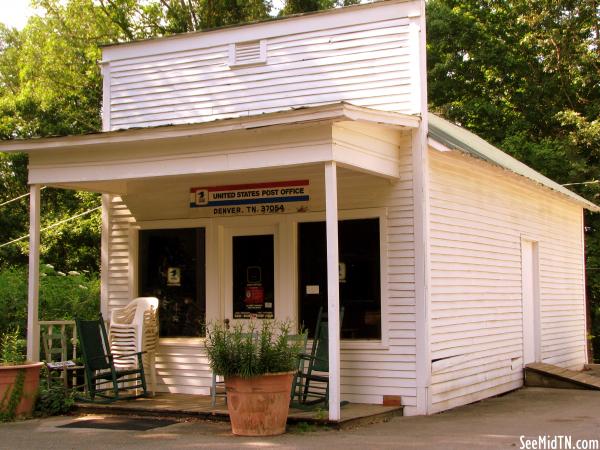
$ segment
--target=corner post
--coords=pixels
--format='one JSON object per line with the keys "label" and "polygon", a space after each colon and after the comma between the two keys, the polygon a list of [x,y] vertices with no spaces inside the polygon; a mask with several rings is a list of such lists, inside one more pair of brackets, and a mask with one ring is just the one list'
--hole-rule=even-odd
{"label": "corner post", "polygon": [[337,171],[335,162],[326,162],[325,167],[325,194],[326,216],[327,264],[327,276],[328,312],[329,378],[329,420],[340,421],[340,328],[339,305],[339,262],[338,239],[338,215],[337,192]]}
{"label": "corner post", "polygon": [[34,362],[39,361],[39,346],[40,342],[39,329],[39,275],[40,253],[40,203],[41,197],[40,193],[41,189],[39,184],[34,184],[30,186],[30,222],[29,245],[29,262],[28,285],[28,301],[27,324],[27,360]]}

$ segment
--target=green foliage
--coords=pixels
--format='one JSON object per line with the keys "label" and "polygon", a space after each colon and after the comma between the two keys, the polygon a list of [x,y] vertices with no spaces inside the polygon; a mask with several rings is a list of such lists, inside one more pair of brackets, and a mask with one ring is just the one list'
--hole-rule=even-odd
{"label": "green foliage", "polygon": [[293,342],[288,342],[287,338],[290,334],[290,324],[286,322],[269,321],[265,320],[258,325],[253,321],[246,323],[238,323],[231,328],[219,323],[208,326],[207,337],[205,342],[211,367],[216,374],[226,376],[240,376],[246,378],[269,373],[288,372],[297,369],[297,356],[302,350],[299,343]]}
{"label": "green foliage", "polygon": [[[22,337],[19,328],[0,333],[0,365],[18,365],[25,363],[25,341]],[[17,374],[14,384],[4,392],[3,396],[0,400],[0,422],[5,422],[14,420],[16,415],[16,410],[21,400],[23,393],[25,377],[25,369],[20,369]]]}
{"label": "green foliage", "polygon": [[[50,265],[42,265],[40,269],[40,320],[65,320],[72,319],[76,316],[89,319],[96,318],[99,308],[100,282],[96,273],[80,273],[72,271],[68,273],[57,271]],[[27,270],[21,266],[0,271],[0,335],[16,326],[26,330],[27,294]]]}
{"label": "green foliage", "polygon": [[19,328],[17,328],[11,331],[7,331],[0,335],[0,364],[7,365],[18,365],[25,362],[25,342],[22,338]]}
{"label": "green foliage", "polygon": [[[559,2],[552,0],[428,0],[427,5],[428,92],[430,109],[469,129],[559,183],[582,183],[600,179],[600,9],[596,1],[572,0]],[[600,337],[600,219],[597,214],[586,213],[586,245],[588,298],[592,304],[593,334]],[[579,194],[596,203],[600,203],[600,183],[592,183],[569,187]],[[596,358],[600,360],[600,339],[597,340]]]}
{"label": "green foliage", "polygon": [[43,383],[40,387],[35,408],[36,415],[47,416],[51,416],[65,414],[69,413],[73,408],[75,404],[75,398],[74,391],[66,388],[62,383],[63,382],[54,381],[49,387]]}
{"label": "green foliage", "polygon": [[315,11],[334,8],[337,7],[348,6],[360,3],[360,0],[285,0],[284,6],[280,12],[280,15],[284,16],[289,15]]}
{"label": "green foliage", "polygon": [[7,422],[15,420],[17,407],[21,401],[23,395],[25,379],[25,369],[19,369],[14,383],[11,388],[6,390],[3,396],[0,400],[0,422]]}

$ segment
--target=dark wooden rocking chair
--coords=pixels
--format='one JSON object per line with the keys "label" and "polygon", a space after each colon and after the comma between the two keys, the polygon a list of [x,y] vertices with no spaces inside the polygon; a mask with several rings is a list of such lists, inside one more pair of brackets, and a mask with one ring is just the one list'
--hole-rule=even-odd
{"label": "dark wooden rocking chair", "polygon": [[[292,406],[300,408],[310,407],[324,402],[326,406],[328,402],[329,386],[329,359],[328,336],[328,325],[327,314],[323,312],[322,306],[319,310],[312,347],[310,353],[303,353],[299,355],[299,366],[297,374],[293,382],[292,391]],[[340,329],[343,320],[344,312],[343,306],[340,311]]]}
{"label": "dark wooden rocking chair", "polygon": [[[112,356],[105,325],[101,314],[98,320],[87,321],[76,319],[76,324],[84,363],[88,396],[79,400],[103,403],[108,403],[122,399],[132,399],[147,396],[147,389],[142,358],[143,351],[126,355]],[[114,363],[115,359],[125,359],[133,355],[137,356],[137,367],[116,370]],[[138,394],[140,388],[142,393]]]}

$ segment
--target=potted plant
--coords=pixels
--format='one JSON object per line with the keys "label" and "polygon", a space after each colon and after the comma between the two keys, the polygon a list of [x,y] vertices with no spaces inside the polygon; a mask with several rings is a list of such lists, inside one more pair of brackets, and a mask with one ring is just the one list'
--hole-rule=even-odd
{"label": "potted plant", "polygon": [[303,350],[297,340],[288,340],[290,329],[290,323],[264,320],[259,324],[253,321],[244,324],[239,323],[231,327],[221,324],[210,325],[207,329],[206,347],[211,367],[215,374],[224,376],[227,396],[227,403],[233,433],[237,435],[252,436],[268,436],[285,433],[292,383],[298,363],[298,354]]}
{"label": "potted plant", "polygon": [[31,415],[38,391],[40,370],[43,363],[32,363],[26,362],[23,352],[23,341],[20,337],[19,330],[15,329],[14,331],[5,333],[0,339],[0,421],[9,421],[19,417]]}

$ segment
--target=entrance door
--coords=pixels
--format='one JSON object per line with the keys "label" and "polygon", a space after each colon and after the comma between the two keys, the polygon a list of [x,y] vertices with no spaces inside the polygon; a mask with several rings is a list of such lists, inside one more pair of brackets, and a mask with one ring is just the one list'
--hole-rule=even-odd
{"label": "entrance door", "polygon": [[205,319],[205,228],[188,228],[180,229],[141,230],[139,236],[139,296],[150,296],[159,298],[159,331],[161,337],[195,337],[204,335]]}
{"label": "entrance door", "polygon": [[276,302],[275,243],[275,233],[273,228],[267,227],[253,230],[240,230],[232,231],[228,244],[229,261],[226,263],[228,272],[226,279],[225,318],[238,319],[275,319]]}
{"label": "entrance door", "polygon": [[530,240],[522,239],[521,243],[522,269],[522,306],[523,328],[523,365],[541,361],[541,356],[539,288],[538,243]]}

